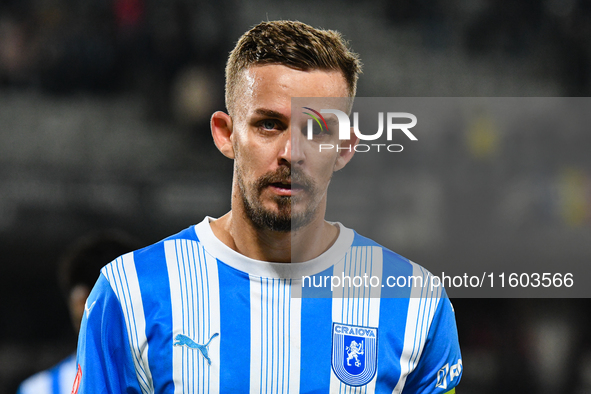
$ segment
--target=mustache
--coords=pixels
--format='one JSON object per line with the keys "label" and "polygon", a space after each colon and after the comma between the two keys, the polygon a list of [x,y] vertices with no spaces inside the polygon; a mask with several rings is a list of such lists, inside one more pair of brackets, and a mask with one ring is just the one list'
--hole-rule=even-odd
{"label": "mustache", "polygon": [[315,184],[313,180],[308,177],[300,170],[287,167],[279,167],[277,170],[266,173],[257,180],[257,188],[259,192],[269,185],[277,183],[287,183],[296,184],[305,190],[311,190],[315,188]]}

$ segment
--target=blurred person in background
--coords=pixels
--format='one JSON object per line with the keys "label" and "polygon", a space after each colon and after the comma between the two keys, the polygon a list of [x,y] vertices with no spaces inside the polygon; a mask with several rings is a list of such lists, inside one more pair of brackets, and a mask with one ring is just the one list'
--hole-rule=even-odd
{"label": "blurred person in background", "polygon": [[[58,270],[58,280],[69,309],[72,322],[76,333],[80,330],[80,322],[84,313],[86,300],[92,288],[99,277],[101,268],[117,257],[133,250],[140,246],[137,241],[122,231],[113,230],[94,233],[83,237],[73,243],[66,251],[60,260]],[[70,394],[76,373],[76,357],[74,353],[50,369],[38,373],[23,381],[16,394]]]}

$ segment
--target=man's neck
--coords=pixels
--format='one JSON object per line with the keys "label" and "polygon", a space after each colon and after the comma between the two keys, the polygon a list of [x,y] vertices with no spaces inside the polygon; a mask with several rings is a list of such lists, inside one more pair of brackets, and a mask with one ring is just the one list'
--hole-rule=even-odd
{"label": "man's neck", "polygon": [[336,241],[339,232],[337,227],[327,222],[322,218],[317,219],[297,231],[281,232],[257,229],[248,219],[231,211],[210,224],[214,235],[227,246],[239,253],[256,260],[271,262],[301,262],[311,260],[326,251]]}

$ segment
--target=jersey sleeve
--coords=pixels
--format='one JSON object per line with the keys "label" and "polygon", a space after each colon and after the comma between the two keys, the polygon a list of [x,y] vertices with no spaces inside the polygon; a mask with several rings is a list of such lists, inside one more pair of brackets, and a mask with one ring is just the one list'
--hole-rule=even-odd
{"label": "jersey sleeve", "polygon": [[95,393],[141,393],[130,350],[127,332],[123,313],[118,299],[104,275],[102,273],[86,302],[85,311],[81,325],[78,343],[77,361],[79,370],[78,385],[78,394]]}
{"label": "jersey sleeve", "polygon": [[441,394],[450,392],[460,381],[463,369],[454,311],[451,303],[444,291],[430,328],[423,352],[416,368],[408,377],[403,393],[422,394]]}

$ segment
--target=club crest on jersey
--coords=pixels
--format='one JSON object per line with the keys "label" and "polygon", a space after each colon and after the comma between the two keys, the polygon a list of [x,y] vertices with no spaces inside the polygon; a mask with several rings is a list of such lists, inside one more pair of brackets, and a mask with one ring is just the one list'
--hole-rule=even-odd
{"label": "club crest on jersey", "polygon": [[348,325],[337,323],[333,323],[332,338],[332,358],[331,363],[333,371],[340,381],[351,386],[361,386],[365,385],[371,381],[375,375],[377,368],[377,340],[378,328],[376,328]]}

